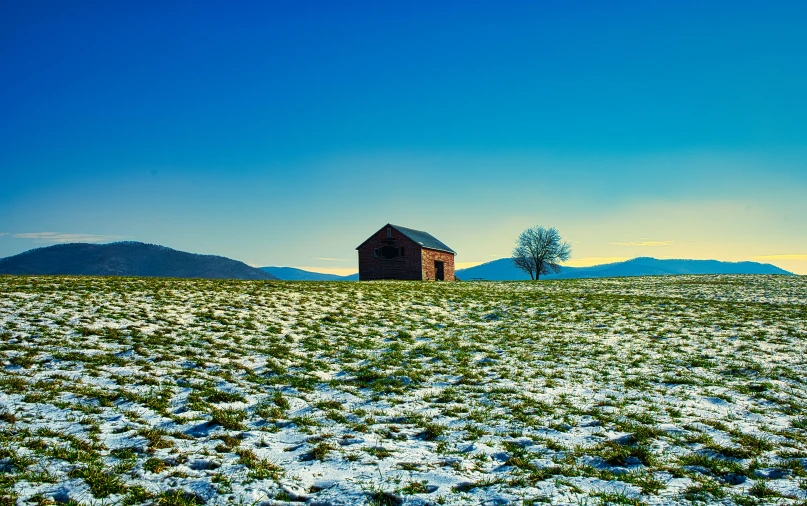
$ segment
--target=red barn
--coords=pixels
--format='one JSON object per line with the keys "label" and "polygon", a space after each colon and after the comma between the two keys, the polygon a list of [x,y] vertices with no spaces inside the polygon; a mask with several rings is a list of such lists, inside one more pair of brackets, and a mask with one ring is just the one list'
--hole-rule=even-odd
{"label": "red barn", "polygon": [[454,251],[443,243],[428,233],[391,224],[387,224],[356,248],[358,252],[359,266],[359,280],[397,279],[402,280],[436,280],[455,281]]}

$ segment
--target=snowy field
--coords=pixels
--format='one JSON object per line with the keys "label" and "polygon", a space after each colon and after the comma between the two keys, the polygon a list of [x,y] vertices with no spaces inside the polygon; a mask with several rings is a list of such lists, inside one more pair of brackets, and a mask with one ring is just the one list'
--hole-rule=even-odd
{"label": "snowy field", "polygon": [[304,500],[312,504],[724,504],[805,504],[807,490],[807,277],[698,276],[504,283],[327,283],[0,276],[0,504],[277,504]]}

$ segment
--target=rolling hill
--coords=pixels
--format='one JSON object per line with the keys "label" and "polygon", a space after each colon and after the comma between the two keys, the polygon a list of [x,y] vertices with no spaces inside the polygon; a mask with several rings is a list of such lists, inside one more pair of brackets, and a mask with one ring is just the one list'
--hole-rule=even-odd
{"label": "rolling hill", "polygon": [[242,262],[219,256],[197,254],[179,251],[162,246],[137,242],[118,242],[107,244],[74,243],[57,245],[30,250],[20,254],[0,259],[0,274],[69,275],[126,276],[255,280],[272,280],[277,278],[270,273],[249,266]]}
{"label": "rolling hill", "polygon": [[[640,257],[628,261],[585,267],[564,267],[560,274],[543,275],[541,279],[562,279],[662,275],[703,274],[773,274],[792,275],[792,273],[769,264],[753,262],[726,262],[714,260],[660,259],[645,257]],[[457,276],[464,281],[475,279],[494,280],[528,280],[529,276],[513,266],[510,258],[502,258],[473,267],[456,271]]]}

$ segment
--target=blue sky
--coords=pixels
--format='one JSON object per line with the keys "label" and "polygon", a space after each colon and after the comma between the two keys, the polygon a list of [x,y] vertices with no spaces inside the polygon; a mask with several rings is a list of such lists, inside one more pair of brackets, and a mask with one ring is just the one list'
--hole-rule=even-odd
{"label": "blue sky", "polygon": [[475,2],[225,2],[32,2],[0,3],[0,244],[0,257],[63,241],[140,240],[193,252],[221,254],[257,265],[288,265],[342,273],[356,270],[355,246],[387,222],[427,230],[458,251],[462,265],[508,256],[518,232],[534,223],[557,227],[573,244],[572,266],[640,256],[761,260],[807,274],[807,44],[807,3],[799,2]]}

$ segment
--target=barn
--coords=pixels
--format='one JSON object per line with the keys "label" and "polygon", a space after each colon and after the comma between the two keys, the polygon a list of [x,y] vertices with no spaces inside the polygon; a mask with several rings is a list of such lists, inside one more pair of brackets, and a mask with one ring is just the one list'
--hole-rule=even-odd
{"label": "barn", "polygon": [[455,270],[454,257],[457,253],[427,232],[412,229],[391,224],[387,224],[357,247],[359,264],[359,280],[395,279],[400,280],[434,280],[455,281]]}

